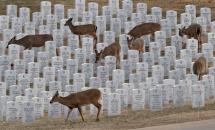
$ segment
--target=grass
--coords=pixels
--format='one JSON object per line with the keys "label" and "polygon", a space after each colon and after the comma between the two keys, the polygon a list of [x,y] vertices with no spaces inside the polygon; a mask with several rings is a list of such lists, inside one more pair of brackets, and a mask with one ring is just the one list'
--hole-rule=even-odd
{"label": "grass", "polygon": [[[215,1],[209,0],[133,0],[134,4],[133,4],[135,8],[136,3],[141,2],[147,3],[148,8],[148,12],[150,12],[150,8],[156,6],[161,7],[163,10],[163,16],[165,16],[165,11],[168,10],[176,10],[178,13],[179,14],[183,12],[184,12],[184,8],[186,4],[195,4],[197,8],[197,14],[198,16],[200,7],[209,7],[212,9],[212,13],[215,7]],[[0,0],[0,14],[2,14],[2,15],[6,13],[6,5],[11,4],[15,4],[19,7],[17,8],[24,7],[29,7],[31,10],[31,12],[39,11],[40,7],[40,2],[44,0]],[[74,1],[76,0],[47,0],[52,2],[52,5],[57,4],[61,4],[65,5],[65,10],[69,9],[70,8],[74,8]],[[90,2],[95,2],[99,3],[99,10],[101,10],[102,6],[106,5],[108,4],[108,0],[86,0],[86,9],[87,7],[87,3]],[[121,2],[120,3],[120,7],[122,7]],[[214,16],[214,12],[213,15],[211,16]],[[118,0],[120,1],[122,0]]]}
{"label": "grass", "polygon": [[211,104],[206,104],[206,106],[202,108],[198,109],[194,109],[189,105],[179,108],[175,108],[171,105],[167,106],[166,107],[163,111],[159,112],[151,112],[146,108],[145,110],[139,111],[135,111],[137,112],[132,111],[130,107],[127,109],[123,110],[122,114],[118,116],[114,117],[107,117],[106,114],[102,114],[99,122],[94,121],[96,117],[97,116],[86,114],[90,112],[84,112],[84,114],[85,122],[82,122],[78,114],[78,119],[75,120],[66,124],[65,125],[64,118],[52,119],[48,118],[46,113],[46,116],[37,120],[32,124],[28,124],[30,125],[23,124],[19,121],[14,123],[0,123],[0,130],[2,129],[7,130],[11,129],[16,130],[48,130],[71,129],[78,129],[76,130],[85,129],[93,129],[91,130],[98,129],[124,129],[122,130],[129,129],[140,128],[145,127],[161,125],[176,123],[179,123],[191,121],[195,121],[207,119],[215,118],[215,104],[213,103]]}

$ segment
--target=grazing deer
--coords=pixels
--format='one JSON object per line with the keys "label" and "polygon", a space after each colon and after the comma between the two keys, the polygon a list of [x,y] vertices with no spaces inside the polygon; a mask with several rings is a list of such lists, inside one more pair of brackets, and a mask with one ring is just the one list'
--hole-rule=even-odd
{"label": "grazing deer", "polygon": [[12,44],[16,44],[24,47],[25,51],[27,49],[31,49],[33,47],[40,47],[44,46],[46,41],[53,41],[53,39],[52,35],[46,34],[38,34],[36,35],[27,35],[22,38],[18,40],[16,40],[16,36],[15,36],[8,42],[7,49],[8,47],[8,46]]}
{"label": "grazing deer", "polygon": [[202,78],[202,74],[203,75],[208,73],[208,63],[205,57],[200,57],[194,62],[193,67],[193,73],[197,75],[199,80],[203,79]]}
{"label": "grazing deer", "polygon": [[99,121],[99,116],[102,105],[99,102],[100,97],[101,99],[101,92],[97,89],[88,89],[88,90],[75,93],[73,93],[65,97],[63,97],[59,96],[58,90],[52,98],[50,102],[52,104],[54,102],[58,102],[63,105],[67,106],[69,109],[65,122],[67,122],[68,118],[70,114],[73,109],[74,108],[78,108],[78,110],[81,116],[82,120],[83,121],[84,121],[83,114],[82,116],[81,106],[92,104],[98,109],[96,121]]}
{"label": "grazing deer", "polygon": [[129,37],[127,37],[128,44],[128,48],[132,50],[138,50],[138,51],[143,53],[144,51],[144,40],[142,38],[138,38],[134,40],[133,36],[130,40]]}
{"label": "grazing deer", "polygon": [[179,36],[184,37],[182,36],[186,35],[189,37],[187,38],[192,38],[192,37],[198,40],[198,52],[202,51],[201,50],[202,39],[201,38],[202,33],[202,29],[201,25],[197,24],[192,24],[186,28],[184,26],[181,30],[179,27]]}
{"label": "grazing deer", "polygon": [[156,23],[143,23],[141,24],[140,24],[136,26],[127,33],[129,35],[134,38],[134,40],[144,35],[146,35],[151,34],[153,38],[154,36],[154,32],[162,30],[161,29],[161,28],[160,24]]}
{"label": "grazing deer", "polygon": [[[97,28],[98,27],[93,24],[79,25],[75,26],[75,24],[74,26],[72,22],[73,18],[71,18],[67,20],[65,24],[65,26],[69,26],[70,29],[73,34],[79,35],[79,42],[80,40],[80,36],[83,35],[89,35],[93,37],[97,44],[97,36],[96,34]],[[94,45],[94,50],[96,46],[97,45]]]}
{"label": "grazing deer", "polygon": [[110,45],[106,47],[102,50],[101,51],[99,54],[97,50],[95,50],[96,56],[95,64],[96,62],[97,64],[97,61],[101,60],[99,59],[104,59],[106,55],[107,56],[115,56],[118,62],[119,65],[120,61],[120,52],[121,48],[119,43],[117,42],[115,42]]}

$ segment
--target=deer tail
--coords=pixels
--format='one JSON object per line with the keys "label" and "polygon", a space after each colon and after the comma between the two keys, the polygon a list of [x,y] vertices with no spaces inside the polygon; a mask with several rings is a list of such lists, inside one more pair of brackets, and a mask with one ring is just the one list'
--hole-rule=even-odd
{"label": "deer tail", "polygon": [[101,105],[102,103],[102,93],[100,93],[100,95],[98,99],[98,101]]}
{"label": "deer tail", "polygon": [[193,65],[193,73],[197,75],[198,75],[198,65],[196,61]]}
{"label": "deer tail", "polygon": [[200,39],[198,40],[201,40],[202,29],[201,25],[200,27],[198,27],[196,31],[198,36]]}

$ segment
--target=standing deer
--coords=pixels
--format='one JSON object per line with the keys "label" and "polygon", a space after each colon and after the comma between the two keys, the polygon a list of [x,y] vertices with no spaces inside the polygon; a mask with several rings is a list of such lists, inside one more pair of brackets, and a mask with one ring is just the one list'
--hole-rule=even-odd
{"label": "standing deer", "polygon": [[140,24],[136,26],[127,33],[129,35],[134,38],[134,40],[144,35],[146,35],[151,34],[153,38],[154,36],[154,32],[162,30],[161,29],[161,28],[160,24],[156,23],[143,23],[141,24]]}
{"label": "standing deer", "polygon": [[66,123],[70,114],[73,109],[74,108],[78,108],[78,110],[81,116],[82,120],[83,121],[84,121],[83,114],[82,116],[81,106],[92,104],[96,107],[97,107],[98,111],[96,121],[99,121],[99,116],[102,105],[99,102],[100,97],[101,99],[101,92],[97,89],[89,89],[81,92],[73,93],[65,97],[63,97],[59,96],[58,90],[52,98],[50,102],[51,105],[54,102],[58,102],[63,105],[67,106],[69,109],[67,116],[65,120]]}
{"label": "standing deer", "polygon": [[203,79],[202,78],[202,74],[203,75],[208,73],[208,63],[205,57],[200,57],[194,62],[193,67],[193,73],[197,75],[199,80]]}
{"label": "standing deer", "polygon": [[[73,34],[79,35],[79,42],[80,40],[80,36],[83,35],[89,35],[93,37],[96,43],[97,43],[97,37],[96,33],[97,29],[97,26],[93,24],[79,25],[75,26],[75,24],[74,26],[72,22],[73,18],[71,18],[67,20],[65,24],[65,26],[69,26],[70,29]],[[94,46],[94,50],[96,46],[96,45],[95,43]]]}
{"label": "standing deer", "polygon": [[25,51],[27,49],[31,49],[33,47],[40,47],[44,46],[46,41],[53,41],[53,39],[52,35],[46,34],[38,34],[36,35],[27,35],[22,38],[18,40],[16,40],[16,36],[15,36],[8,42],[7,49],[8,47],[8,46],[12,44],[16,44],[24,47]]}
{"label": "standing deer", "polygon": [[186,28],[184,26],[181,30],[179,27],[179,36],[184,37],[182,36],[186,35],[189,37],[187,38],[192,38],[192,37],[198,40],[198,52],[202,51],[201,50],[202,39],[201,38],[202,33],[202,29],[201,25],[197,24],[192,24]]}
{"label": "standing deer", "polygon": [[137,50],[142,53],[144,52],[144,40],[142,38],[138,38],[134,40],[133,36],[130,40],[127,36],[128,46],[128,48],[132,50]]}
{"label": "standing deer", "polygon": [[115,42],[110,45],[106,47],[102,50],[101,51],[99,54],[97,50],[95,50],[96,55],[96,59],[95,63],[97,63],[97,61],[101,60],[99,59],[104,59],[106,55],[107,56],[115,56],[118,62],[119,65],[120,61],[120,52],[121,48],[119,43],[117,42]]}

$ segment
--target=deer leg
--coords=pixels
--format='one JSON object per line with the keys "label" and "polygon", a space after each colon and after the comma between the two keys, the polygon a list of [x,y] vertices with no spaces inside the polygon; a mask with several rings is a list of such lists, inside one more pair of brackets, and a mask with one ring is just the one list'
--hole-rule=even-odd
{"label": "deer leg", "polygon": [[81,40],[81,38],[79,34],[79,43]]}
{"label": "deer leg", "polygon": [[200,53],[200,41],[198,39],[198,53]]}
{"label": "deer leg", "polygon": [[84,121],[84,117],[83,119],[82,111],[80,107],[81,106],[78,106],[78,110],[81,116],[83,123]]}
{"label": "deer leg", "polygon": [[32,49],[32,45],[28,47],[30,51]]}
{"label": "deer leg", "polygon": [[95,32],[93,35],[95,42],[96,44],[97,42],[97,36]]}
{"label": "deer leg", "polygon": [[201,74],[199,74],[199,80],[201,80]]}
{"label": "deer leg", "polygon": [[99,121],[99,116],[102,105],[100,103],[97,103],[93,105],[96,106],[98,110],[97,115],[96,121]]}
{"label": "deer leg", "polygon": [[65,122],[67,122],[70,114],[71,113],[73,108],[69,108],[67,116],[65,120]]}
{"label": "deer leg", "polygon": [[200,52],[202,48],[202,43],[201,36],[200,37],[200,41],[199,39],[200,43]]}
{"label": "deer leg", "polygon": [[155,36],[154,33],[151,33],[151,40],[154,41],[155,40]]}
{"label": "deer leg", "polygon": [[82,48],[81,35],[79,35],[79,47]]}
{"label": "deer leg", "polygon": [[114,56],[117,58],[116,61],[116,68],[119,69],[120,67],[120,56],[118,55]]}
{"label": "deer leg", "polygon": [[95,41],[94,46],[94,51],[96,49],[97,39],[97,35],[95,34],[93,34],[94,40]]}
{"label": "deer leg", "polygon": [[200,54],[201,48],[201,43],[202,45],[201,36],[202,35],[198,35],[197,40],[198,38],[198,50]]}

